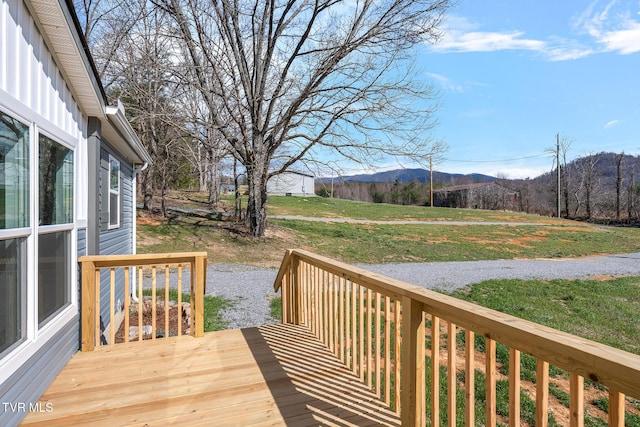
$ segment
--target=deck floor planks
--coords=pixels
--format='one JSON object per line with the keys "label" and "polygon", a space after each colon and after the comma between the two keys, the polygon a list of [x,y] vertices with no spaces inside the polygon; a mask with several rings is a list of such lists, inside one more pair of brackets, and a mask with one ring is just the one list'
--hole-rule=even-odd
{"label": "deck floor planks", "polygon": [[369,390],[319,341],[304,327],[289,325],[272,325],[259,328],[208,333],[203,338],[177,337],[150,342],[122,344],[88,353],[77,353],[39,401],[53,403],[53,413],[29,413],[23,425],[168,425],[172,424],[229,426],[246,425],[285,425],[289,426],[324,425],[351,426],[382,425],[400,426],[399,419]]}

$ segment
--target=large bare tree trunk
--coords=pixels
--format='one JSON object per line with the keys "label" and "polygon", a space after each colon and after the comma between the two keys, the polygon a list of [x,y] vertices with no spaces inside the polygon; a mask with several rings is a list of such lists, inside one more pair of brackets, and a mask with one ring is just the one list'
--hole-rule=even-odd
{"label": "large bare tree trunk", "polygon": [[212,207],[216,206],[219,202],[220,198],[219,195],[220,181],[220,177],[218,171],[218,165],[220,160],[215,154],[215,150],[210,148],[207,162],[208,170],[209,189],[208,204]]}
{"label": "large bare tree trunk", "polygon": [[268,174],[263,162],[257,161],[256,165],[252,167],[247,167],[247,175],[249,191],[249,195],[246,218],[249,225],[251,234],[255,237],[263,237],[266,230],[267,187]]}

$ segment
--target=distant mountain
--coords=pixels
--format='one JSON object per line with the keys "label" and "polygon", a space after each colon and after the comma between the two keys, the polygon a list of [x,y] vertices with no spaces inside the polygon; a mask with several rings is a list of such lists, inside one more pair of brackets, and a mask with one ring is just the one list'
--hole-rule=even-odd
{"label": "distant mountain", "polygon": [[[342,176],[332,179],[344,182],[383,183],[392,183],[396,181],[403,183],[414,182],[426,183],[430,181],[429,170],[418,168],[412,169],[400,169],[370,174],[362,174],[347,176]],[[452,174],[438,171],[434,171],[433,174],[434,183],[441,184],[465,184],[491,182],[497,179],[491,176],[480,174]],[[320,182],[331,182],[332,178],[320,178]]]}

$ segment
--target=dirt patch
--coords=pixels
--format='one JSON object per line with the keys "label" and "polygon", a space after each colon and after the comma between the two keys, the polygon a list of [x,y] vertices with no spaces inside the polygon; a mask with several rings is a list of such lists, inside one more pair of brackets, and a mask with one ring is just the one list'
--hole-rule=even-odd
{"label": "dirt patch", "polygon": [[[188,335],[190,331],[189,320],[189,309],[188,303],[184,303],[179,308],[176,302],[170,302],[168,309],[169,328],[167,334],[165,321],[166,315],[165,305],[163,301],[157,302],[155,310],[156,318],[155,327],[153,321],[153,306],[150,300],[146,299],[142,304],[143,308],[142,319],[143,329],[142,340],[148,340],[154,337],[159,338],[170,336],[177,336],[179,332],[182,335]],[[138,341],[140,337],[139,334],[139,307],[137,303],[132,303],[129,310],[129,321],[130,329],[126,332],[129,336],[129,341]],[[121,343],[125,342],[125,322],[124,319],[115,335],[115,343]],[[180,332],[178,327],[181,322],[181,325]]]}

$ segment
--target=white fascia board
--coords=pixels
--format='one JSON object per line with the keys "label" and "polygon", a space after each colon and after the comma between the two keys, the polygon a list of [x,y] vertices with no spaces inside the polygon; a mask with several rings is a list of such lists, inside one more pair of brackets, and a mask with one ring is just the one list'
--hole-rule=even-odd
{"label": "white fascia board", "polygon": [[[106,106],[105,112],[109,125],[116,131],[117,135],[121,141],[117,141],[109,140],[111,144],[124,151],[123,154],[129,153],[128,158],[137,164],[146,164],[150,163],[152,159],[125,116],[123,104],[119,100],[117,106]],[[113,139],[113,135],[110,137]]]}

